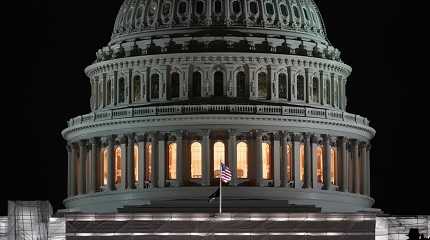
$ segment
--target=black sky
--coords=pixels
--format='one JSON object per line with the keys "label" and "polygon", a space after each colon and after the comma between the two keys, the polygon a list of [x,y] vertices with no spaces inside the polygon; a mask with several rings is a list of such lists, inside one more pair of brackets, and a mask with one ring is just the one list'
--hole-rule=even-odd
{"label": "black sky", "polygon": [[[2,88],[3,96],[7,96],[7,111],[1,114],[11,121],[3,125],[2,146],[8,149],[2,153],[1,177],[3,184],[0,200],[0,215],[6,214],[7,200],[50,200],[56,209],[61,208],[66,191],[66,168],[67,156],[64,142],[60,134],[68,119],[89,112],[90,84],[83,71],[95,58],[95,52],[109,41],[116,15],[123,0],[58,1],[50,0],[32,0],[30,17],[14,21],[17,32],[22,28],[26,30],[25,37],[16,40],[20,55],[13,58],[13,66],[4,77],[16,85],[12,89]],[[393,214],[430,214],[429,198],[423,195],[429,192],[429,141],[428,128],[429,121],[424,112],[429,110],[425,86],[427,79],[424,73],[429,71],[419,65],[420,47],[425,47],[426,39],[417,37],[419,15],[411,17],[414,12],[396,0],[361,1],[353,0],[318,0],[318,4],[325,20],[331,43],[342,51],[342,60],[354,68],[347,89],[349,112],[366,116],[377,131],[377,135],[372,144],[372,195],[376,200],[376,207]]]}

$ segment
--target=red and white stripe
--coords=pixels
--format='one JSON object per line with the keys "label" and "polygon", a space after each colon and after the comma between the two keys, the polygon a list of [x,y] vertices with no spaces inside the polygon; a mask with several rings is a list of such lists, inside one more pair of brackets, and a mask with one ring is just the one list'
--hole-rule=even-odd
{"label": "red and white stripe", "polygon": [[223,182],[227,183],[232,180],[232,173],[231,171],[226,165],[222,164],[221,171],[221,178]]}

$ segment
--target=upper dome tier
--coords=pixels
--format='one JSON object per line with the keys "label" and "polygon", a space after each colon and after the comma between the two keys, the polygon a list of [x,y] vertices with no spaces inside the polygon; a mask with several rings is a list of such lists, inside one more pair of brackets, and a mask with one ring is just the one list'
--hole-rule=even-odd
{"label": "upper dome tier", "polygon": [[208,36],[215,32],[217,36],[221,35],[230,36],[266,36],[307,41],[325,45],[329,45],[327,40],[323,21],[317,6],[313,0],[192,0],[125,0],[118,14],[115,24],[110,45],[141,39],[188,36],[192,37],[200,35]]}

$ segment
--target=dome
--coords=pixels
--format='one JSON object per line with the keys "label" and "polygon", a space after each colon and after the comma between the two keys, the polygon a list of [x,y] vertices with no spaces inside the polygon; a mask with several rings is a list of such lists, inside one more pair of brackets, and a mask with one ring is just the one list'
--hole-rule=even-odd
{"label": "dome", "polygon": [[219,36],[223,34],[231,36],[260,36],[270,35],[281,38],[301,39],[326,44],[326,37],[323,20],[315,3],[311,0],[282,0],[278,1],[270,0],[235,0],[231,1],[217,0],[212,1],[202,0],[191,1],[187,0],[126,0],[119,11],[113,31],[111,44],[125,41],[170,35],[194,36],[200,33],[206,36],[213,34]]}

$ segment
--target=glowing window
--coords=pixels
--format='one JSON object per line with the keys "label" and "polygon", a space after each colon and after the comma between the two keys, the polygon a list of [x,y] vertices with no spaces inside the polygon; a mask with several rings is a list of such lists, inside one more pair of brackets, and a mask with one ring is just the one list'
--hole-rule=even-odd
{"label": "glowing window", "polygon": [[299,151],[300,159],[300,180],[303,181],[304,181],[304,175],[305,169],[304,167],[305,163],[304,148],[305,148],[304,144],[301,144],[300,147],[300,153]]}
{"label": "glowing window", "polygon": [[262,147],[263,167],[263,179],[270,180],[268,179],[272,179],[272,170],[271,172],[272,167],[270,149],[270,145],[267,143],[262,143]]}
{"label": "glowing window", "polygon": [[118,146],[115,150],[115,184],[120,184],[122,179],[121,162],[122,162],[121,155],[121,148],[119,147]]}
{"label": "glowing window", "polygon": [[103,186],[107,185],[108,181],[108,151],[109,150],[105,149],[104,148],[102,156],[103,158],[102,157],[103,174],[102,173],[103,179]]}
{"label": "glowing window", "polygon": [[198,142],[194,142],[191,146],[191,178],[194,179],[198,179],[202,177],[202,148],[200,143]]}
{"label": "glowing window", "polygon": [[139,179],[138,168],[139,170],[139,149],[138,144],[135,144],[134,147],[134,160],[133,158],[134,166],[134,181],[137,183]]}
{"label": "glowing window", "polygon": [[152,144],[146,144],[145,148],[146,148],[145,154],[146,152],[145,163],[145,181],[149,181],[148,182],[151,180],[152,172]]}
{"label": "glowing window", "polygon": [[176,173],[177,155],[177,144],[175,143],[170,143],[168,147],[168,179],[173,180],[175,180],[177,176]]}
{"label": "glowing window", "polygon": [[263,72],[262,72],[258,74],[258,93],[259,97],[262,97],[267,98],[268,96],[268,85],[267,74]]}
{"label": "glowing window", "polygon": [[330,171],[331,181],[332,184],[337,185],[337,150],[334,146],[332,149],[331,147],[331,167]]}
{"label": "glowing window", "polygon": [[246,143],[242,142],[241,142],[237,144],[237,177],[240,179],[244,179],[248,178],[248,147]]}
{"label": "glowing window", "polygon": [[291,146],[289,145],[287,145],[287,154],[286,158],[287,162],[287,167],[288,181],[292,181],[293,180],[292,167],[293,162],[292,161],[292,153]]}
{"label": "glowing window", "polygon": [[213,163],[214,169],[214,174],[215,178],[219,178],[220,174],[220,172],[221,162],[225,164],[225,147],[224,143],[220,142],[216,142],[214,145],[214,165]]}
{"label": "glowing window", "polygon": [[324,179],[323,172],[323,150],[321,146],[318,146],[316,150],[316,154],[317,170],[317,180],[319,183],[323,183]]}

